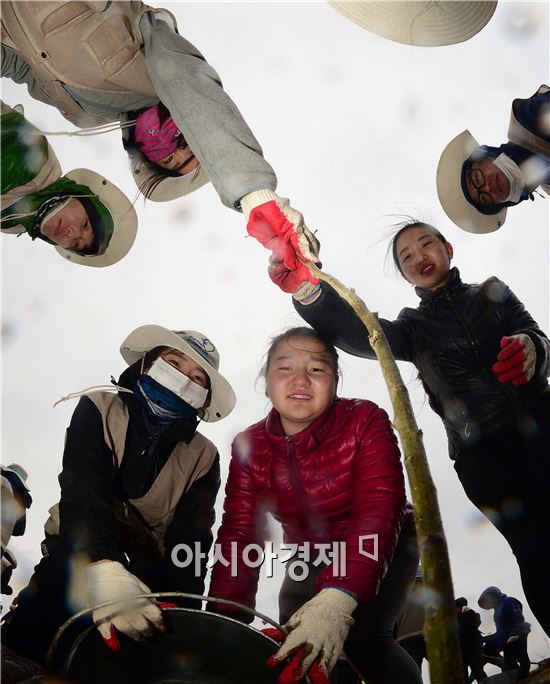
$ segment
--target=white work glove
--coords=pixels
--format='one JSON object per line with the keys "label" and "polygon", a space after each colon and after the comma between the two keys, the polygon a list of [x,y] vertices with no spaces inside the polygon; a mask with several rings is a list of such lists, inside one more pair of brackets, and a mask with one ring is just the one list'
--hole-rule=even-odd
{"label": "white work glove", "polygon": [[302,214],[291,207],[288,199],[279,197],[272,190],[258,190],[247,195],[241,199],[241,205],[247,224],[247,230],[249,234],[257,239],[262,245],[282,258],[289,269],[293,270],[300,267],[304,270],[307,280],[308,269],[299,261],[298,257],[306,261],[318,263],[319,242],[305,224]]}
{"label": "white work glove", "polygon": [[500,345],[501,350],[498,355],[496,363],[492,366],[492,370],[496,375],[499,382],[504,383],[510,382],[515,386],[520,386],[525,384],[533,378],[535,372],[536,360],[536,351],[534,343],[528,335],[523,333],[522,333],[501,338]]}
{"label": "white work glove", "polygon": [[120,650],[120,644],[114,628],[137,642],[153,634],[155,629],[161,632],[165,631],[161,610],[153,599],[133,599],[136,595],[150,593],[150,589],[134,575],[127,571],[119,561],[100,561],[86,566],[88,601],[89,607],[120,598],[120,602],[95,610],[92,616],[97,629],[108,647],[114,651]]}
{"label": "white work glove", "polygon": [[314,661],[318,659],[322,670],[329,674],[333,668],[342,652],[344,642],[354,621],[351,616],[357,605],[357,600],[345,592],[335,588],[326,588],[305,604],[295,612],[285,626],[289,633],[282,645],[272,658],[276,661],[282,661],[304,645],[304,655],[301,665],[301,677],[305,674]]}

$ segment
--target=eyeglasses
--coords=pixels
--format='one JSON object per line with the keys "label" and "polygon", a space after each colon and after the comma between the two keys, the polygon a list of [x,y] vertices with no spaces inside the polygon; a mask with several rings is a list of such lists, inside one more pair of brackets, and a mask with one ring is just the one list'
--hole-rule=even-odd
{"label": "eyeglasses", "polygon": [[470,168],[469,173],[469,178],[471,183],[477,192],[477,203],[483,205],[489,205],[494,203],[492,197],[489,193],[485,192],[478,192],[485,184],[485,180],[483,172],[479,169],[475,168]]}

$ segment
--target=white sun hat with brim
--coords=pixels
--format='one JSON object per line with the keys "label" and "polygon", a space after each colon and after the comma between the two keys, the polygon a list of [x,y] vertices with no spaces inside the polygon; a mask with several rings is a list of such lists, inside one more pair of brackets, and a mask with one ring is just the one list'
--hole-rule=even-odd
{"label": "white sun hat with brim", "polygon": [[[57,252],[66,259],[77,264],[94,267],[105,267],[116,263],[128,253],[134,242],[136,236],[138,220],[134,207],[124,193],[115,185],[103,176],[89,169],[75,169],[66,174],[65,177],[71,179],[79,185],[86,186],[101,203],[110,214],[113,224],[112,234],[105,250],[100,254],[85,255],[56,246]],[[74,199],[80,199],[76,195]]]}
{"label": "white sun hat with brim", "polygon": [[467,129],[454,138],[445,148],[442,153],[439,161],[436,174],[437,192],[442,208],[453,223],[467,232],[479,234],[494,232],[504,224],[507,211],[505,207],[495,214],[489,215],[478,211],[465,197],[461,182],[463,165],[480,145]]}
{"label": "white sun hat with brim", "polygon": [[163,173],[152,165],[147,159],[137,155],[131,157],[131,166],[133,178],[139,190],[147,199],[158,202],[170,201],[188,195],[211,181],[200,163],[194,170],[181,176],[170,176]]}
{"label": "white sun hat with brim", "polygon": [[210,401],[201,418],[207,422],[215,422],[230,414],[236,404],[236,396],[230,384],[219,372],[219,354],[215,346],[209,338],[200,332],[192,330],[180,331],[173,331],[158,325],[145,325],[137,328],[123,341],[120,351],[125,361],[130,365],[142,359],[145,353],[157,347],[162,346],[173,348],[184,353],[194,360],[207,374],[210,380]]}
{"label": "white sun hat with brim", "polygon": [[328,0],[329,4],[342,14],[368,31],[396,42],[423,47],[436,47],[464,42],[479,32],[490,20],[497,6],[497,1],[475,0],[445,0],[438,2],[427,0],[423,1],[409,0],[400,1],[394,0],[371,1],[365,0]]}

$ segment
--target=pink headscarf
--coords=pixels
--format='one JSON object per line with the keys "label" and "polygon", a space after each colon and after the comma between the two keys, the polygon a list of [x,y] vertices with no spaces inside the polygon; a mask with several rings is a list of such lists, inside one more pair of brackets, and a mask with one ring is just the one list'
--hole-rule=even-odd
{"label": "pink headscarf", "polygon": [[177,149],[180,143],[181,133],[170,116],[161,123],[159,112],[159,105],[148,108],[140,113],[137,118],[135,126],[135,139],[138,149],[151,161],[155,162],[167,156]]}

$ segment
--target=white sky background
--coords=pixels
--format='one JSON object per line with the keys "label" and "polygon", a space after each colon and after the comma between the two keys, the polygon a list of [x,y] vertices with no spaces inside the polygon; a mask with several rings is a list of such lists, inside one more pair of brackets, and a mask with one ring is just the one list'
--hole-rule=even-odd
{"label": "white sky background", "polygon": [[[180,33],[193,42],[220,73],[226,89],[237,104],[279,176],[278,194],[289,197],[321,239],[324,268],[358,291],[370,308],[391,319],[405,306],[417,306],[416,295],[385,260],[387,228],[394,214],[410,213],[438,226],[455,247],[455,261],[466,283],[496,275],[509,284],[547,334],[549,326],[549,239],[548,200],[539,198],[510,211],[504,228],[488,236],[467,235],[450,223],[437,202],[434,175],[441,150],[453,136],[468,127],[481,143],[497,145],[505,141],[512,98],[530,96],[541,83],[548,83],[548,3],[500,3],[490,24],[470,41],[454,46],[428,49],[399,45],[366,32],[323,3],[165,3],[177,16]],[[51,406],[61,396],[117,377],[125,366],[117,350],[124,337],[136,326],[152,322],[176,329],[195,328],[211,336],[221,351],[221,369],[235,387],[239,403],[229,418],[200,429],[219,446],[225,478],[234,434],[264,416],[269,409],[261,384],[254,383],[269,336],[300,322],[289,300],[266,276],[267,252],[247,234],[242,216],[222,206],[211,185],[192,196],[165,205],[136,200],[141,227],[133,251],[118,265],[105,269],[83,268],[62,260],[50,246],[26,238],[3,237],[3,463],[18,462],[28,470],[33,499],[25,538],[11,540],[19,562],[13,585],[16,591],[27,581],[37,560],[47,508],[57,501],[64,435],[76,401]],[[549,655],[548,641],[526,605],[515,560],[505,541],[466,499],[449,459],[442,422],[431,412],[411,364],[400,364],[415,406],[438,493],[451,557],[456,595],[465,595],[473,606],[484,587],[493,583],[521,600],[533,629],[528,645],[532,661]],[[83,165],[105,174],[133,198],[136,194],[118,132],[87,138],[49,138],[65,172]],[[370,398],[392,412],[378,364],[342,354],[344,381],[341,396]],[[30,121],[47,131],[73,128],[54,109],[32,100],[24,87],[4,81],[2,98],[12,106],[21,102]],[[263,579],[258,598],[258,609],[276,618],[279,581]],[[484,632],[492,630],[492,613],[482,611]]]}

